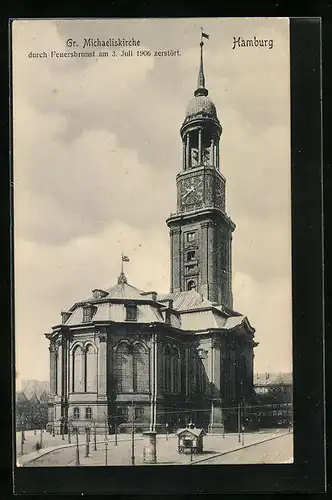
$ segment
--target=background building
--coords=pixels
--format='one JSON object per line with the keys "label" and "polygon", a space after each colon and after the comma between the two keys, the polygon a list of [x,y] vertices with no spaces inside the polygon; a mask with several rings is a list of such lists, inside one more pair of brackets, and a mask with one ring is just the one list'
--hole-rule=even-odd
{"label": "background building", "polygon": [[153,291],[143,291],[129,284],[122,269],[117,284],[106,290],[94,289],[90,297],[77,302],[67,311],[62,311],[62,322],[45,335],[50,340],[50,385],[49,424],[66,431],[68,425],[81,428],[94,424],[101,432],[106,426],[110,429],[116,425],[124,431],[131,428],[133,419],[136,430],[164,430],[166,424],[173,427],[185,424],[187,419],[194,420],[197,425],[217,432],[225,426],[229,430],[237,427],[237,406],[251,404],[253,395],[253,366],[254,330],[247,317],[233,310],[232,281],[232,233],[236,226],[227,215],[225,202],[226,180],[219,168],[219,143],[222,130],[215,106],[208,95],[203,68],[203,43],[201,43],[201,55],[197,87],[186,111],[185,118],[180,131],[183,145],[182,169],[177,176],[177,210],[166,220],[170,231],[171,263],[171,293],[159,295]]}
{"label": "background building", "polygon": [[255,404],[253,410],[259,420],[260,427],[273,427],[281,425],[288,425],[292,422],[293,410],[293,381],[291,373],[267,373],[263,374],[254,374]]}

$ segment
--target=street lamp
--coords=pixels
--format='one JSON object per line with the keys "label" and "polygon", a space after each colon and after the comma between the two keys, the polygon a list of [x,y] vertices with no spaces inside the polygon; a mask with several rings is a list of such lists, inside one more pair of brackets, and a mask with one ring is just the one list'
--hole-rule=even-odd
{"label": "street lamp", "polygon": [[25,454],[24,453],[24,440],[23,427],[21,430],[21,455]]}
{"label": "street lamp", "polygon": [[238,403],[238,409],[237,407],[238,411],[238,441],[240,444],[241,440],[241,418],[240,407],[240,403]]}
{"label": "street lamp", "polygon": [[72,422],[68,421],[68,443],[71,444],[71,423]]}
{"label": "street lamp", "polygon": [[135,439],[134,435],[135,431],[135,411],[134,402],[132,399],[132,443],[131,450],[132,448],[131,459],[131,465],[135,465]]}
{"label": "street lamp", "polygon": [[107,463],[107,457],[108,445],[108,441],[106,437],[105,442],[105,466],[109,465]]}
{"label": "street lamp", "polygon": [[96,434],[96,422],[94,422],[94,451],[97,451],[97,447]]}
{"label": "street lamp", "polygon": [[115,421],[114,425],[115,439],[115,446],[119,445],[118,444],[118,439],[117,435],[118,431],[117,427],[117,423]]}
{"label": "street lamp", "polygon": [[79,431],[77,426],[76,428],[76,456],[75,465],[78,466],[80,465],[79,450],[79,444],[78,433]]}
{"label": "street lamp", "polygon": [[89,434],[88,429],[90,428],[86,427],[85,428],[85,434],[86,438],[85,449],[85,456],[86,458],[89,457]]}

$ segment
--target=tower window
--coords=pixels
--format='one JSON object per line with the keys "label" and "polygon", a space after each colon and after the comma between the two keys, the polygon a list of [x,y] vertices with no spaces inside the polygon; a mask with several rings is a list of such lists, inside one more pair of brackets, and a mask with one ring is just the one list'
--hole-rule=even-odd
{"label": "tower window", "polygon": [[135,304],[130,304],[126,305],[126,321],[137,321],[137,305]]}
{"label": "tower window", "polygon": [[196,237],[196,232],[188,232],[186,235],[187,242],[189,243],[195,241]]}
{"label": "tower window", "polygon": [[193,271],[197,269],[196,265],[192,264],[188,265],[186,267],[187,272],[189,272]]}
{"label": "tower window", "polygon": [[188,281],[187,285],[187,289],[188,291],[193,290],[197,289],[196,288],[196,282],[193,280],[189,280],[191,281]]}
{"label": "tower window", "polygon": [[187,254],[187,261],[190,262],[195,260],[196,258],[195,251],[188,251]]}

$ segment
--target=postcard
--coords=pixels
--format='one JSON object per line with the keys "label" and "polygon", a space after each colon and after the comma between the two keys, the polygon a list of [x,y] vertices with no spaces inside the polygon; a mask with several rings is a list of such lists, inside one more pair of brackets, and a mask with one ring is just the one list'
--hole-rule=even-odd
{"label": "postcard", "polygon": [[290,144],[290,47],[288,18],[183,18],[175,19],[134,19],[16,20],[12,23],[14,284],[16,373],[16,464],[20,467],[95,467],[164,465],[283,464],[293,462],[293,423]]}

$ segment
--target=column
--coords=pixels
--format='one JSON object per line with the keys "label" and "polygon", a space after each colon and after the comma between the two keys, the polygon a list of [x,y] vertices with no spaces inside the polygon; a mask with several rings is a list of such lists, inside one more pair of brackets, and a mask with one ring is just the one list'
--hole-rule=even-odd
{"label": "column", "polygon": [[202,162],[202,129],[199,129],[198,134],[198,158],[199,166],[201,166]]}
{"label": "column", "polygon": [[233,309],[233,304],[232,283],[232,234],[230,233],[229,232],[228,243],[227,265],[227,270],[228,290],[228,306]]}
{"label": "column", "polygon": [[98,404],[97,409],[97,422],[98,427],[104,429],[105,425],[105,420],[108,416],[107,386],[107,334],[103,332],[98,332],[98,361],[97,388],[98,392],[97,399]]}
{"label": "column", "polygon": [[62,398],[62,387],[63,373],[62,369],[63,355],[63,350],[62,343],[59,343],[58,346],[58,354],[57,373],[57,378],[58,376],[57,383],[57,388],[58,388],[57,392],[58,396],[61,396]]}
{"label": "column", "polygon": [[219,162],[219,144],[217,141],[216,148],[216,169],[218,169],[220,167]]}
{"label": "column", "polygon": [[172,259],[172,265],[171,263],[172,271],[172,289],[174,293],[181,291],[181,261],[182,257],[181,244],[181,232],[180,228],[173,228],[171,235]]}
{"label": "column", "polygon": [[99,339],[98,346],[98,399],[106,399],[107,393],[107,379],[106,381],[107,373],[107,335],[104,333],[99,333],[98,338]]}
{"label": "column", "polygon": [[201,244],[200,255],[202,256],[200,264],[200,283],[199,290],[202,295],[207,299],[209,294],[208,275],[209,255],[208,227],[209,222],[205,222],[201,224],[201,233],[200,246]]}
{"label": "column", "polygon": [[50,358],[50,397],[48,405],[48,425],[51,426],[53,425],[54,417],[54,405],[55,385],[55,378],[56,374],[55,373],[56,368],[55,359],[55,347],[54,342],[51,341],[49,346]]}
{"label": "column", "polygon": [[186,170],[186,143],[184,139],[183,140],[183,154],[182,152],[183,156],[183,170]]}
{"label": "column", "polygon": [[55,368],[56,370],[55,361],[55,347],[53,342],[50,342],[49,348],[50,356],[50,395],[52,399],[54,398],[55,390]]}
{"label": "column", "polygon": [[149,376],[150,380],[150,431],[154,431],[154,412],[155,392],[155,382],[154,378],[155,376],[155,352],[154,354],[155,346],[155,341],[154,334],[152,334],[151,337],[150,361],[150,372]]}
{"label": "column", "polygon": [[212,301],[218,301],[218,296],[216,288],[216,265],[215,267],[216,252],[214,252],[215,246],[216,248],[215,241],[215,224],[211,221],[208,226],[208,268],[207,272],[208,274],[209,294],[208,299]]}
{"label": "column", "polygon": [[212,137],[211,142],[210,150],[211,166],[215,166],[214,159],[214,148],[215,142],[214,137]]}
{"label": "column", "polygon": [[189,133],[187,133],[186,140],[186,169],[189,169],[190,167],[190,144]]}

